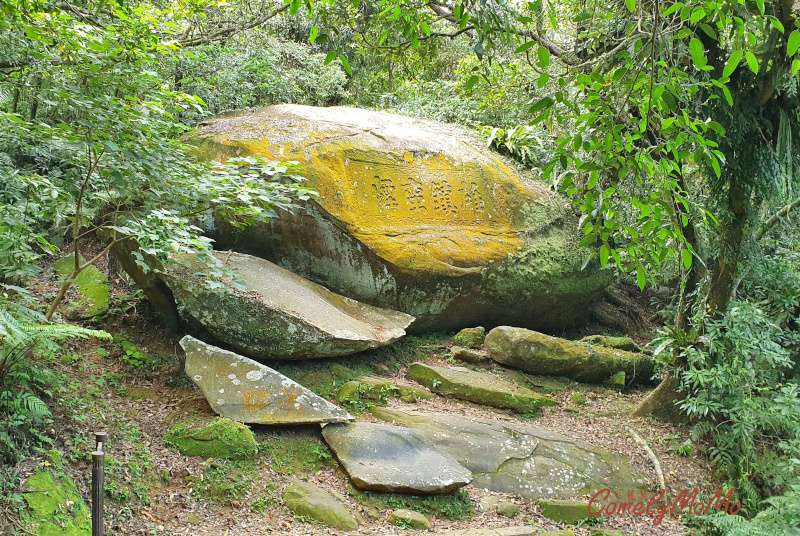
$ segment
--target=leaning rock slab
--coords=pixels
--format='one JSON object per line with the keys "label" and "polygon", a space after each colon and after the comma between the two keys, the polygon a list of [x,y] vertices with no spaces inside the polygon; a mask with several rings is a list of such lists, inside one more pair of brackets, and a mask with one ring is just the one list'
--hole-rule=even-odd
{"label": "leaning rock slab", "polygon": [[556,405],[556,401],[546,396],[541,395],[517,384],[502,379],[492,374],[472,371],[463,367],[441,367],[433,366],[422,363],[414,363],[407,369],[406,377],[444,396],[449,396],[493,407],[511,409],[519,413],[533,412],[539,408]]}
{"label": "leaning rock slab", "polygon": [[352,423],[330,424],[323,427],[322,435],[345,469],[356,487],[360,489],[387,492],[435,494],[449,492],[468,484],[472,478],[470,471],[462,466],[449,454],[427,445],[420,437],[407,428],[376,423],[356,422]]}
{"label": "leaning rock slab", "polygon": [[217,338],[246,354],[260,359],[298,359],[346,355],[388,344],[405,335],[404,329],[414,318],[405,314],[369,306],[339,295],[262,259],[230,252],[215,254],[228,268],[236,271],[246,290],[239,290],[230,283],[214,290],[193,274],[205,268],[197,258],[186,258],[187,266],[177,264],[166,267],[164,277],[178,304]]}
{"label": "leaning rock slab", "polygon": [[643,478],[631,472],[628,459],[587,444],[573,441],[561,435],[513,422],[503,423],[492,420],[442,414],[404,411],[374,407],[370,411],[378,418],[410,429],[429,445],[449,454],[474,474],[473,486],[500,492],[511,493],[529,500],[553,497],[571,497],[594,493],[601,489],[644,489],[645,485]]}
{"label": "leaning rock slab", "polygon": [[620,372],[624,372],[628,383],[635,381],[650,381],[654,371],[654,363],[651,357],[601,346],[594,346],[549,336],[538,332],[520,328],[501,326],[490,331],[485,340],[485,345],[491,359],[501,364],[534,374],[543,375],[564,376],[587,383],[599,383],[609,380]]}
{"label": "leaning rock slab", "polygon": [[358,522],[351,512],[330,494],[324,490],[307,482],[295,481],[284,493],[283,498],[284,504],[293,514],[306,517],[335,529],[346,531],[354,531],[358,529]]}
{"label": "leaning rock slab", "polygon": [[320,193],[320,197],[295,214],[282,212],[268,223],[237,230],[218,221],[212,233],[220,247],[233,247],[272,261],[296,273],[363,302],[415,315],[414,331],[444,331],[479,325],[496,325],[524,319],[532,328],[548,330],[578,323],[588,316],[587,302],[612,280],[612,271],[599,269],[599,262],[580,270],[587,251],[577,245],[582,237],[568,201],[539,180],[519,173],[474,133],[455,126],[355,108],[281,105],[206,121],[192,142],[198,145],[200,158],[212,160],[236,156],[259,155],[272,159],[300,161],[309,185]]}
{"label": "leaning rock slab", "polygon": [[348,421],[354,418],[341,408],[323,399],[304,387],[274,370],[255,361],[237,354],[211,345],[187,335],[179,342],[186,353],[185,371],[203,393],[216,413],[241,422],[263,424],[292,424]]}

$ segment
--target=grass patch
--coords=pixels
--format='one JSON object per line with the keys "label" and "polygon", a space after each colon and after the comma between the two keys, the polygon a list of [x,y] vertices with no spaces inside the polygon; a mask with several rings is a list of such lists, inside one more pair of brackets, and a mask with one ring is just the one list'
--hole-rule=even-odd
{"label": "grass patch", "polygon": [[351,487],[347,490],[360,504],[380,509],[409,509],[420,513],[428,517],[446,518],[454,521],[467,519],[476,515],[468,494],[463,489],[446,494],[436,495],[414,495],[391,493],[383,493],[368,491],[361,491]]}
{"label": "grass patch", "polygon": [[248,460],[215,460],[204,463],[201,477],[192,477],[193,495],[199,498],[205,498],[217,502],[227,503],[241,498],[248,494],[258,473],[256,463]]}
{"label": "grass patch", "polygon": [[281,434],[276,434],[263,439],[259,445],[259,453],[271,457],[271,469],[278,473],[288,475],[306,475],[315,473],[325,466],[332,467],[337,464],[328,446],[319,437],[299,437],[292,435],[292,431]]}

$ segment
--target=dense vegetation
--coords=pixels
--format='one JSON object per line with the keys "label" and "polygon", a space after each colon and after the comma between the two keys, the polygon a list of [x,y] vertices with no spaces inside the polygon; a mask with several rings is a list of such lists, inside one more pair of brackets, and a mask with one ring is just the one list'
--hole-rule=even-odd
{"label": "dense vegetation", "polygon": [[[793,212],[800,204],[800,153],[792,149],[799,136],[800,30],[792,2],[757,0],[736,1],[514,2],[468,0],[464,2],[301,2],[180,0],[169,2],[2,0],[0,11],[0,384],[0,455],[8,463],[49,442],[44,427],[55,380],[46,365],[57,341],[65,337],[107,335],[49,321],[73,278],[103,255],[80,257],[87,236],[102,234],[109,242],[137,239],[144,253],[164,259],[175,250],[207,251],[212,246],[191,218],[211,208],[241,226],[276,216],[274,209],[311,196],[293,165],[246,158],[215,165],[197,162],[181,136],[209,115],[276,103],[362,106],[462,124],[484,134],[488,142],[565,193],[580,213],[587,253],[639,284],[671,288],[672,300],[662,304],[664,327],[654,345],[665,379],[638,411],[640,415],[678,413],[691,419],[694,436],[728,485],[734,487],[753,521],[732,517],[704,519],[703,526],[729,534],[783,534],[784,527],[800,525],[800,368],[800,234]],[[36,303],[27,287],[44,258],[74,250],[74,272],[49,304]],[[208,279],[219,277],[219,267],[209,264]]]}

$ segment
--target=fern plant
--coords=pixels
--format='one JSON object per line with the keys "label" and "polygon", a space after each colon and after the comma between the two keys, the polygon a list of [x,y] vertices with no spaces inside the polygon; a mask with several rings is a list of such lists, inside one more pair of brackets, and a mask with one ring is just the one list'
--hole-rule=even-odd
{"label": "fern plant", "polygon": [[57,350],[58,342],[70,337],[94,337],[110,339],[110,335],[103,331],[92,330],[73,325],[44,323],[44,315],[32,308],[36,301],[21,288],[3,285],[2,289],[15,291],[18,300],[13,300],[7,295],[0,296],[0,459],[10,462],[24,454],[27,446],[31,444],[39,445],[51,443],[51,439],[41,432],[42,427],[50,422],[51,412],[44,400],[53,396],[51,389],[57,377],[36,356],[45,356]]}

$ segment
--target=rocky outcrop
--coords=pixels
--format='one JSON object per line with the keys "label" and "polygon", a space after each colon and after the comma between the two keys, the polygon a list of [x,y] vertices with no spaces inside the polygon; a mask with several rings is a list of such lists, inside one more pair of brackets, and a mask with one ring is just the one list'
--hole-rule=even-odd
{"label": "rocky outcrop", "polygon": [[193,274],[208,268],[195,257],[186,257],[164,268],[163,277],[181,308],[206,328],[218,339],[246,354],[261,359],[300,359],[346,355],[388,344],[405,335],[404,328],[414,320],[408,315],[363,304],[337,294],[260,258],[230,252],[215,255],[228,269],[236,271],[239,288],[228,278],[214,287]]}
{"label": "rocky outcrop", "polygon": [[520,328],[501,326],[490,331],[485,340],[485,346],[491,359],[501,364],[533,374],[542,375],[565,376],[582,382],[593,383],[600,383],[608,381],[617,385],[621,379],[629,384],[635,381],[646,382],[651,380],[654,370],[654,362],[650,356],[599,346],[594,346],[549,336],[538,332]]}
{"label": "rocky outcrop", "polygon": [[493,407],[509,409],[521,413],[536,412],[539,408],[556,405],[556,401],[548,397],[536,393],[526,388],[498,377],[492,374],[472,371],[463,367],[440,367],[419,363],[414,363],[407,369],[406,377],[444,396],[449,396]]}
{"label": "rocky outcrop", "polygon": [[186,353],[185,372],[201,390],[215,412],[223,416],[242,422],[262,424],[292,424],[348,421],[353,418],[349,413],[267,366],[232,352],[213,346],[187,335],[179,342]]}
{"label": "rocky outcrop", "polygon": [[325,440],[343,466],[355,486],[359,489],[386,492],[431,494],[446,493],[468,484],[472,478],[469,470],[461,466],[452,456],[429,445],[408,428],[377,423],[355,422],[353,423],[331,424],[324,426],[322,433]]}
{"label": "rocky outcrop", "polygon": [[307,482],[296,481],[288,487],[283,496],[284,505],[295,515],[310,519],[334,529],[350,532],[358,529],[358,522],[353,513],[329,493],[322,489]]}
{"label": "rocky outcrop", "polygon": [[430,414],[375,407],[370,411],[378,418],[410,429],[432,447],[449,454],[474,474],[473,486],[516,495],[529,500],[554,497],[571,497],[594,493],[601,489],[644,489],[644,480],[630,471],[628,459],[587,444],[573,441],[563,436],[529,426],[514,423],[444,414]]}
{"label": "rocky outcrop", "polygon": [[578,323],[589,313],[587,302],[611,281],[612,274],[593,265],[581,270],[586,253],[577,245],[581,237],[568,202],[542,182],[522,176],[474,134],[454,126],[361,109],[280,105],[242,114],[217,118],[204,123],[194,140],[203,159],[222,159],[232,156],[260,155],[273,159],[299,161],[311,186],[321,194],[318,200],[308,203],[305,211],[283,212],[269,223],[238,230],[217,221],[212,232],[219,245],[258,255],[351,298],[416,316],[414,331],[448,330],[477,325],[494,325],[525,320],[529,327],[546,330]]}

